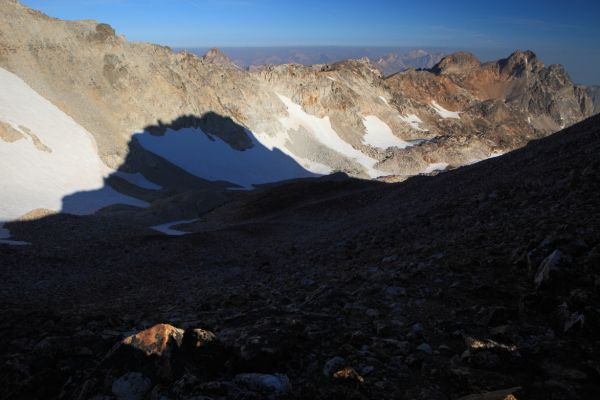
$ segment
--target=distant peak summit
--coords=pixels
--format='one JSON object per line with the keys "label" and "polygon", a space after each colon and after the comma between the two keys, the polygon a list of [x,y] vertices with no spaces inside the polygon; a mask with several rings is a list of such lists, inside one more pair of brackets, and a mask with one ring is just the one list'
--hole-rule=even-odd
{"label": "distant peak summit", "polygon": [[218,48],[212,48],[202,57],[204,61],[209,63],[224,66],[235,66],[232,60]]}
{"label": "distant peak summit", "polygon": [[517,50],[511,54],[508,58],[510,59],[517,60],[527,60],[531,61],[537,59],[537,56],[533,51],[529,50],[525,51]]}
{"label": "distant peak summit", "polygon": [[536,67],[543,68],[543,63],[540,62],[534,52],[529,50],[525,51],[516,50],[507,58],[499,61],[500,68],[503,73],[515,76],[519,76],[528,71],[532,71]]}
{"label": "distant peak summit", "polygon": [[460,73],[480,67],[481,63],[472,53],[460,51],[449,55],[445,57],[437,64],[432,68],[432,72],[437,74]]}

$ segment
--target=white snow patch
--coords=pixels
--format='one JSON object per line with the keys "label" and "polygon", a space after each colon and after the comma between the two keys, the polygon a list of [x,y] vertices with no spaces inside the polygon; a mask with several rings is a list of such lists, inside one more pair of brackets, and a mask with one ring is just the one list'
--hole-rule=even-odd
{"label": "white snow patch", "polygon": [[288,111],[288,116],[279,119],[281,123],[287,130],[296,130],[303,126],[317,141],[334,151],[357,162],[365,168],[370,177],[374,178],[380,176],[386,175],[386,173],[373,168],[378,161],[355,149],[348,143],[341,139],[332,127],[328,116],[321,118],[309,114],[303,111],[301,106],[295,103],[288,97],[278,94],[279,97],[286,106]]}
{"label": "white snow patch", "polygon": [[424,122],[416,115],[414,114],[408,114],[410,115],[403,116],[399,116],[400,119],[404,122],[408,124],[414,129],[418,131],[427,131],[419,126]]}
{"label": "white snow patch", "polygon": [[433,102],[431,104],[433,108],[442,118],[447,119],[460,119],[459,112],[454,112],[447,110],[440,105],[435,101],[431,101]]}
{"label": "white snow patch", "polygon": [[386,105],[390,105],[389,104],[385,97],[383,96],[379,96],[379,100],[380,98]]}
{"label": "white snow patch", "polygon": [[0,239],[7,239],[11,237],[10,232],[6,227],[5,229],[2,223],[0,223]]}
{"label": "white snow patch", "polygon": [[330,76],[326,76],[326,78],[332,81],[336,82],[338,80],[335,78]]}
{"label": "white snow patch", "polygon": [[181,236],[189,234],[191,232],[187,232],[174,229],[171,229],[172,226],[188,223],[192,223],[197,221],[200,219],[194,219],[190,220],[182,220],[170,222],[156,226],[152,226],[151,229],[158,231],[165,234],[169,236]]}
{"label": "white snow patch", "polygon": [[17,246],[30,245],[30,243],[22,241],[8,240],[11,236],[10,232],[6,227],[5,229],[2,223],[0,223],[0,244],[13,245]]}
{"label": "white snow patch", "polygon": [[431,173],[435,171],[442,171],[446,169],[449,165],[450,164],[444,163],[432,163],[428,165],[428,167],[424,169],[421,173],[428,174],[426,173]]}
{"label": "white snow patch", "polygon": [[11,245],[16,246],[20,246],[29,245],[32,243],[22,241],[6,240],[0,240],[0,244]]}
{"label": "white snow patch", "polygon": [[315,177],[313,173],[303,168],[300,164],[290,157],[279,148],[281,138],[272,139],[279,145],[269,148],[263,145],[251,132],[247,132],[251,138],[253,147],[243,151],[236,150],[220,139],[205,133],[200,129],[194,128],[187,128],[176,131],[168,129],[163,136],[155,136],[146,132],[138,136],[138,140],[145,149],[158,155],[198,177],[212,181],[225,181],[237,184],[252,189],[252,185],[305,177]]}
{"label": "white snow patch", "polygon": [[[70,117],[36,92],[17,76],[0,68],[0,120],[5,121],[19,131],[21,125],[32,131],[52,152],[38,151],[30,137],[11,143],[0,141],[0,222],[13,220],[34,209],[43,208],[77,214],[93,213],[100,208],[117,203],[139,206],[147,206],[145,202],[124,195],[111,188],[104,185],[104,178],[112,171],[101,162],[93,136]],[[68,202],[62,200],[75,193],[79,195],[70,197]],[[102,189],[93,196],[92,191]]]}
{"label": "white snow patch", "polygon": [[480,158],[471,159],[465,162],[463,165],[471,165],[489,159],[498,157],[504,155],[505,153],[501,151],[497,150],[495,150],[486,157]]}
{"label": "white snow patch", "polygon": [[403,149],[411,145],[409,143],[395,136],[388,125],[376,116],[367,116],[362,120],[366,128],[366,134],[363,138],[363,143],[376,147],[384,149],[391,147],[397,147]]}
{"label": "white snow patch", "polygon": [[161,190],[162,187],[148,180],[143,174],[139,173],[129,173],[121,171],[117,171],[114,175],[127,181],[132,184],[145,189],[154,190]]}
{"label": "white snow patch", "polygon": [[305,169],[313,173],[321,175],[327,175],[332,172],[332,168],[324,164],[320,163],[300,157],[294,154],[287,146],[289,140],[289,136],[287,132],[280,133],[275,137],[263,132],[255,134],[256,139],[264,146],[270,150],[279,149],[279,150],[293,159]]}

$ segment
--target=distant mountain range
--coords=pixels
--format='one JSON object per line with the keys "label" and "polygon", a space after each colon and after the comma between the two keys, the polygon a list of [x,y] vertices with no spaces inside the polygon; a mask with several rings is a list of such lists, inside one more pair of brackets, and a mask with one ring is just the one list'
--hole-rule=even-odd
{"label": "distant mountain range", "polygon": [[[351,59],[357,59],[367,57],[385,76],[412,68],[430,68],[442,59],[444,55],[448,53],[441,50],[431,49],[426,50],[422,49],[386,47],[263,47],[241,48],[230,47],[221,49],[235,64],[245,69],[250,69],[262,65],[275,65],[293,63],[305,65],[326,64]],[[206,48],[179,48],[175,50],[185,50],[201,56],[211,50]]]}

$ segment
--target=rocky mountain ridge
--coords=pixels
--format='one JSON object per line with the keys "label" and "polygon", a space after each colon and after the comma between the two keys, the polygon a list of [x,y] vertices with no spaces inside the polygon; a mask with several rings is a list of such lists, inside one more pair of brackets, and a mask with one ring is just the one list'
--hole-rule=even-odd
{"label": "rocky mountain ridge", "polygon": [[[482,64],[467,52],[449,55],[429,70],[410,70],[386,77],[367,58],[309,66],[294,64],[266,66],[249,71],[238,68],[221,52],[213,49],[203,57],[155,45],[128,42],[108,25],[91,21],[61,21],[30,9],[16,1],[0,3],[0,67],[9,72],[73,120],[92,136],[100,159],[108,168],[105,173],[108,185],[117,185],[129,195],[141,196],[151,205],[158,199],[172,197],[192,187],[222,193],[228,187],[245,187],[281,180],[343,172],[355,177],[399,181],[411,176],[454,168],[505,153],[593,114],[593,104],[584,89],[574,86],[561,66],[544,67],[532,52],[518,52],[499,62]],[[163,189],[149,193],[122,181],[123,177],[140,176]],[[1,120],[10,125],[11,113],[8,107]],[[7,152],[15,144],[1,141]],[[264,159],[279,167],[267,168]],[[195,213],[184,206],[186,215]],[[21,129],[13,122],[12,129]],[[33,132],[43,142],[45,138]]]}

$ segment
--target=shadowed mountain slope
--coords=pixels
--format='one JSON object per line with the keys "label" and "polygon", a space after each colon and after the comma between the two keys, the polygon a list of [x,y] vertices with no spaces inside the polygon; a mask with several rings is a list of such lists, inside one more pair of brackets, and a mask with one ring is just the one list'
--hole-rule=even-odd
{"label": "shadowed mountain slope", "polygon": [[[160,322],[214,331],[220,345],[194,359],[186,348],[161,358],[172,367],[169,377],[156,376],[165,366],[134,358],[149,382],[144,392],[184,398],[199,394],[211,397],[260,396],[264,388],[246,385],[241,373],[285,374],[291,383],[278,397],[299,398],[449,398],[502,389],[526,399],[597,398],[600,361],[595,332],[600,328],[599,280],[600,204],[600,117],[595,117],[509,154],[432,177],[418,177],[393,185],[351,180],[291,183],[240,194],[184,228],[197,233],[175,238],[145,230],[134,230],[120,218],[104,215],[82,217],[57,215],[34,221],[10,224],[10,230],[33,245],[21,248],[0,246],[2,291],[3,383],[10,398],[92,397],[97,394],[111,394],[118,379],[132,373],[131,364],[110,357],[98,364],[120,338]],[[329,375],[346,365],[365,380],[345,379]]]}

